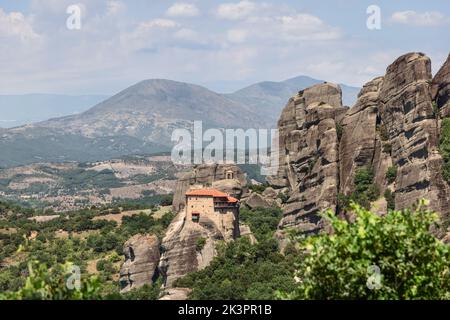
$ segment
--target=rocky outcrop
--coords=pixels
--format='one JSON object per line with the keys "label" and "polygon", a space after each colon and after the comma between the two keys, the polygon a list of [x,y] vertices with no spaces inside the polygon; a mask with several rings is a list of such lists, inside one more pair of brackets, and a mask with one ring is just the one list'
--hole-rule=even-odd
{"label": "rocky outcrop", "polygon": [[436,105],[439,110],[440,114],[442,118],[450,117],[450,58],[450,54],[444,64],[435,76],[432,82],[432,98]]}
{"label": "rocky outcrop", "polygon": [[[442,178],[442,158],[439,153],[440,118],[449,117],[450,71],[450,57],[432,80],[430,59],[421,53],[410,53],[400,57],[388,67],[385,76],[376,78],[365,85],[359,94],[357,103],[350,109],[341,108],[339,87],[329,84],[317,85],[301,92],[290,100],[282,113],[278,124],[280,135],[280,168],[277,175],[267,178],[273,189],[288,188],[289,200],[283,206],[284,216],[280,224],[280,230],[292,226],[306,233],[317,232],[324,227],[317,213],[326,209],[339,210],[336,205],[338,193],[349,195],[355,191],[355,173],[362,167],[371,168],[374,174],[374,183],[379,187],[382,196],[388,186],[394,192],[396,210],[411,207],[420,198],[431,200],[431,208],[441,213],[445,221],[450,210],[450,187]],[[387,213],[387,203],[382,197],[371,206],[381,215]],[[386,174],[391,166],[397,167],[397,176],[394,183],[387,182]]]}
{"label": "rocky outcrop", "polygon": [[246,175],[241,171],[239,167],[233,164],[224,164],[206,165],[197,165],[190,171],[184,174],[178,179],[175,190],[173,204],[173,211],[178,212],[184,208],[185,204],[185,194],[193,185],[212,186],[217,189],[239,198],[242,194],[244,188],[246,184]]}
{"label": "rocky outcrop", "polygon": [[251,193],[247,200],[246,198],[245,204],[251,209],[262,208],[268,208],[272,207],[272,203],[267,200],[266,198],[261,195],[257,193]]}
{"label": "rocky outcrop", "polygon": [[185,195],[187,191],[194,189],[213,188],[234,196],[240,199],[246,183],[246,176],[236,165],[228,164],[226,165],[203,165],[194,167],[192,171],[182,176],[177,183],[173,206],[178,213],[176,217],[169,226],[161,245],[162,254],[160,259],[159,268],[165,281],[165,286],[169,288],[174,284],[175,280],[191,272],[203,269],[208,266],[216,254],[215,245],[219,240],[230,241],[239,235],[239,222],[232,219],[222,219],[220,227],[210,219],[203,217],[198,224],[186,219],[185,204]]}
{"label": "rocky outcrop", "polygon": [[450,193],[447,185],[442,179],[441,171],[442,159],[438,152],[439,140],[439,132],[438,123],[432,101],[431,86],[431,60],[422,53],[411,53],[401,57],[388,67],[380,94],[380,115],[382,124],[386,129],[389,141],[392,146],[392,161],[398,168],[398,176],[396,182],[396,208],[401,209],[409,207],[422,197],[431,201],[431,207],[439,212],[446,213],[448,209],[448,200]]}
{"label": "rocky outcrop", "polygon": [[163,292],[162,296],[159,300],[177,301],[181,301],[188,300],[188,297],[192,289],[186,288],[169,288]]}
{"label": "rocky outcrop", "polygon": [[124,245],[123,250],[126,260],[120,271],[120,279],[121,293],[129,292],[131,290],[139,288],[147,284],[152,284],[154,278],[158,277],[158,271],[157,269],[160,257],[160,243],[158,239],[155,235],[142,235],[138,234],[129,239]]}
{"label": "rocky outcrop", "polygon": [[321,211],[329,208],[336,209],[339,182],[338,157],[339,148],[337,128],[347,109],[342,106],[342,94],[339,86],[327,83],[314,86],[303,91],[291,99],[282,113],[278,124],[280,139],[280,168],[277,176],[268,179],[273,188],[279,189],[287,186],[290,191],[290,197],[284,208],[284,216],[281,222],[282,227],[296,226],[306,232],[317,232],[321,227],[321,222],[317,215]]}
{"label": "rocky outcrop", "polygon": [[[229,241],[233,239],[222,233],[219,229],[207,221],[198,223],[194,223],[186,219],[186,214],[184,210],[178,214],[169,227],[163,240],[161,247],[162,253],[159,265],[161,273],[165,280],[165,287],[171,287],[175,280],[191,272],[203,269],[208,266],[216,254],[215,244],[221,240]],[[239,231],[235,233],[239,236]]]}
{"label": "rocky outcrop", "polygon": [[375,79],[364,86],[359,95],[358,100],[355,106],[347,111],[341,125],[342,135],[339,147],[340,169],[340,192],[344,194],[348,194],[354,191],[354,177],[357,170],[362,167],[371,167],[373,163],[375,151],[380,142],[377,138],[377,117],[379,97],[379,92],[384,79],[381,77]]}

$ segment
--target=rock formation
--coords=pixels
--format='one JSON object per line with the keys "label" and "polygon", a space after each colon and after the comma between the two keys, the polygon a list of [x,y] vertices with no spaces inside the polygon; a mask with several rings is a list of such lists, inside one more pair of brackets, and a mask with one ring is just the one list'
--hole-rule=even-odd
{"label": "rock formation", "polygon": [[[234,221],[223,220],[223,223],[228,224],[219,228],[210,221],[202,221],[195,223],[186,218],[185,205],[185,193],[191,189],[214,188],[238,198],[242,195],[246,182],[246,175],[235,165],[228,164],[226,165],[203,165],[194,167],[192,171],[182,176],[177,182],[173,205],[174,209],[178,214],[169,227],[161,245],[162,252],[159,267],[164,278],[166,287],[171,287],[175,280],[191,272],[203,269],[209,264],[216,254],[215,245],[218,240],[230,241],[239,235],[239,224]],[[219,230],[232,230],[229,232],[223,232]],[[198,245],[203,242],[202,246]]]}
{"label": "rock formation", "polygon": [[126,260],[120,271],[120,278],[121,292],[124,293],[134,289],[138,289],[146,284],[152,284],[154,279],[158,274],[158,265],[160,257],[160,243],[158,239],[155,235],[142,235],[138,234],[129,239],[124,245],[123,250]]}
{"label": "rock formation", "polygon": [[[284,216],[280,224],[280,229],[293,226],[306,233],[317,232],[324,227],[318,215],[324,209],[339,210],[337,203],[338,194],[349,195],[355,191],[354,181],[356,172],[363,167],[372,169],[375,183],[382,193],[388,188],[395,194],[395,208],[400,209],[410,207],[420,198],[431,200],[431,208],[439,212],[447,220],[450,209],[450,187],[442,178],[442,158],[439,152],[440,119],[450,116],[450,57],[432,80],[430,59],[421,53],[410,53],[400,57],[388,67],[385,76],[376,78],[365,85],[359,94],[357,103],[349,110],[341,106],[341,92],[338,86],[326,83],[306,89],[290,100],[282,113],[278,124],[280,133],[280,167],[277,175],[267,179],[274,189],[288,188],[290,198],[283,207]],[[381,215],[387,210],[386,200],[380,199],[372,207]],[[397,176],[394,183],[387,182],[386,174],[391,166],[397,167]]]}
{"label": "rock formation", "polygon": [[448,206],[443,203],[450,194],[448,187],[442,179],[440,167],[442,163],[442,159],[438,152],[439,134],[438,122],[433,107],[430,84],[432,80],[430,59],[421,53],[413,53],[402,56],[389,66],[380,93],[380,107],[379,112],[382,124],[385,126],[388,138],[392,146],[392,160],[398,167],[398,176],[396,182],[396,208],[402,209],[411,206],[417,199],[426,198],[431,201],[433,209],[445,213]]}
{"label": "rock formation", "polygon": [[193,185],[208,186],[212,187],[239,198],[242,194],[244,188],[246,184],[246,177],[239,167],[233,164],[215,164],[213,165],[200,165],[196,166],[190,171],[184,174],[178,179],[175,190],[173,204],[173,211],[178,212],[184,208],[185,204],[185,194]]}
{"label": "rock formation", "polygon": [[450,98],[449,100],[450,94],[450,54],[447,60],[442,67],[435,76],[432,82],[432,98],[435,102],[440,111],[441,118],[450,117]]}
{"label": "rock formation", "polygon": [[295,226],[300,228],[305,232],[315,232],[321,228],[320,219],[317,218],[317,213],[323,210],[336,207],[339,183],[338,153],[339,153],[338,135],[337,127],[347,109],[342,106],[342,94],[339,86],[328,83],[316,85],[301,92],[291,99],[282,113],[278,124],[280,137],[280,166],[278,175],[268,179],[274,188],[278,189],[288,187],[290,191],[290,197],[284,208],[284,216],[281,223],[282,227]]}

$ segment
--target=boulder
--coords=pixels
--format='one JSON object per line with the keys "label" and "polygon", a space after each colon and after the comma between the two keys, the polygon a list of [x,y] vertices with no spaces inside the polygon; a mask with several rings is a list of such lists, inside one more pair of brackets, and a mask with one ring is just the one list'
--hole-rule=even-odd
{"label": "boulder", "polygon": [[144,235],[138,234],[129,239],[124,245],[123,250],[126,259],[120,270],[120,279],[121,293],[129,292],[130,290],[137,289],[147,284],[152,284],[154,279],[158,274],[158,265],[160,257],[160,243],[158,239],[155,235]]}
{"label": "boulder", "polygon": [[245,205],[247,205],[250,209],[263,208],[269,208],[273,206],[271,205],[274,205],[261,195],[257,193],[251,193],[247,200],[245,201]]}
{"label": "boulder", "polygon": [[276,190],[271,187],[269,187],[265,189],[262,194],[264,197],[265,198],[274,200],[277,199],[278,193]]}

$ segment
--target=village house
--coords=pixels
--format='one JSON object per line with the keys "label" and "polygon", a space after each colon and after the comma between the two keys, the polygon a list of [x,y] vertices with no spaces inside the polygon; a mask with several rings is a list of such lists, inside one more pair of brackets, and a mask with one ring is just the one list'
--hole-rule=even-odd
{"label": "village house", "polygon": [[186,220],[192,223],[197,223],[205,225],[214,226],[220,231],[226,240],[231,238],[236,239],[239,235],[239,200],[215,189],[199,189],[186,192]]}

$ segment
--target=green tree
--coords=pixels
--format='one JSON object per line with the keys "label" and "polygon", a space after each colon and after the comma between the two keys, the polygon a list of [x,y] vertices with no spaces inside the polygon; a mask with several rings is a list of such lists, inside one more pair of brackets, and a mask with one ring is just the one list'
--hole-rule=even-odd
{"label": "green tree", "polygon": [[386,173],[386,178],[389,184],[393,183],[396,180],[397,176],[397,172],[398,170],[396,166],[392,166],[390,167],[389,167]]}
{"label": "green tree", "polygon": [[41,264],[37,262],[30,262],[28,265],[28,276],[23,287],[16,291],[10,292],[0,293],[0,300],[94,300],[100,298],[99,293],[100,285],[97,278],[93,277],[86,279],[81,279],[79,289],[76,285],[72,290],[66,284],[72,274],[69,272],[71,265],[70,263],[55,265],[50,272],[45,264]]}
{"label": "green tree", "polygon": [[[438,215],[425,209],[425,201],[421,201],[416,210],[391,211],[384,217],[380,217],[354,203],[350,206],[356,217],[355,223],[349,223],[338,218],[331,211],[325,212],[324,217],[329,220],[334,231],[331,235],[325,234],[315,236],[299,242],[306,255],[298,266],[297,276],[299,280],[294,293],[281,292],[279,297],[290,299],[450,299],[450,249],[430,233],[430,229],[437,221]],[[374,271],[378,267],[380,272],[378,286],[369,286],[373,276],[379,276]]]}
{"label": "green tree", "polygon": [[280,220],[282,216],[282,211],[278,208],[259,208],[251,210],[243,207],[240,211],[240,218],[241,222],[248,225],[257,239],[260,240],[265,237],[270,237],[276,229]]}

